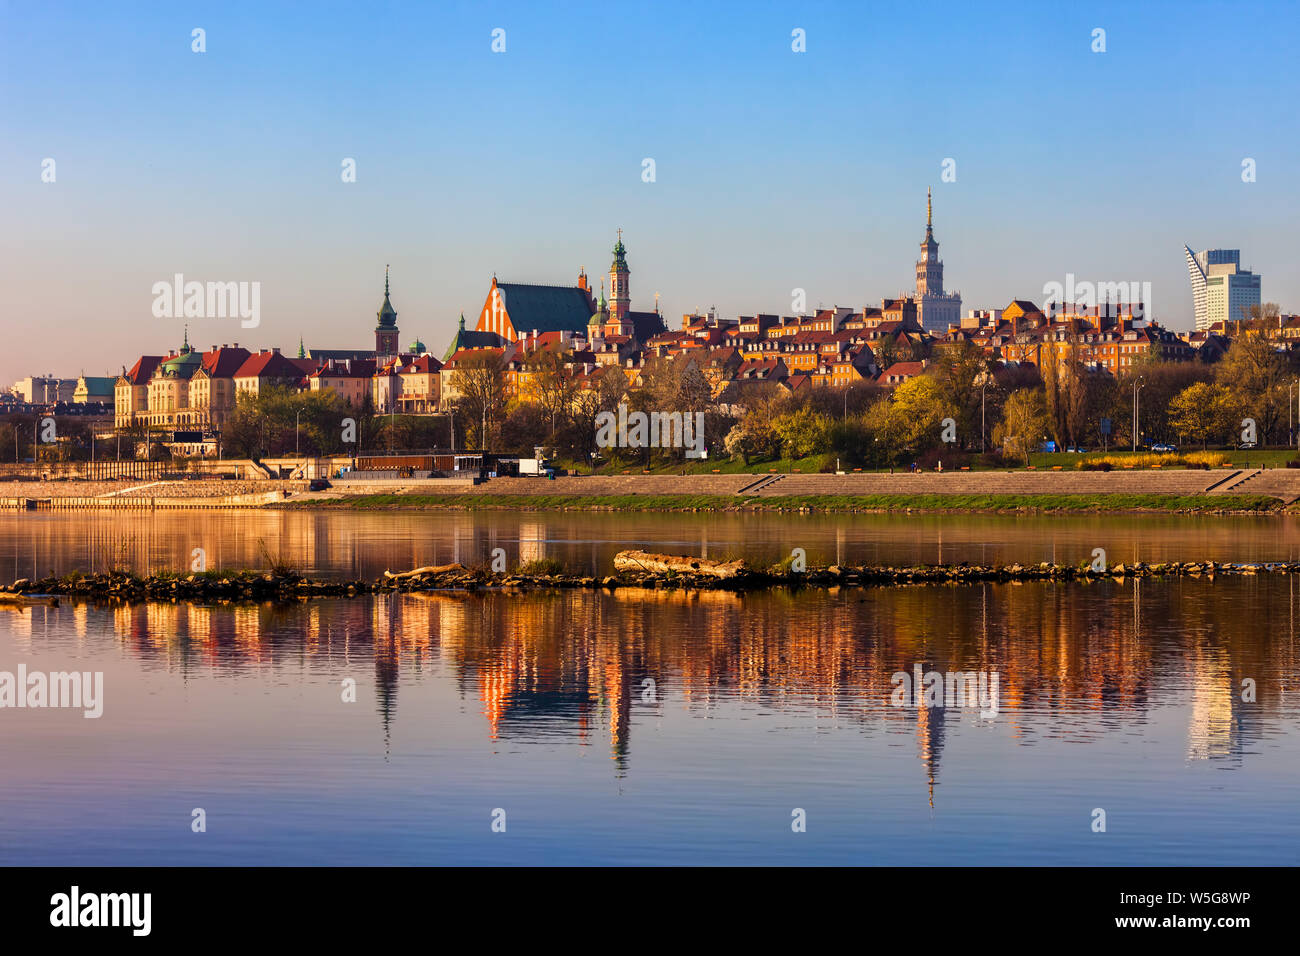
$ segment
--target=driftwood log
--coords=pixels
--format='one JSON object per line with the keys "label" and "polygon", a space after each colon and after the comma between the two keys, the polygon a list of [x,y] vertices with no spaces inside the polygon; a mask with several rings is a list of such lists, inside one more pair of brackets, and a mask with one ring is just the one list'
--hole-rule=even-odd
{"label": "driftwood log", "polygon": [[726,579],[736,578],[750,571],[744,560],[721,562],[703,558],[649,553],[641,551],[622,551],[613,558],[615,571],[643,572],[661,574],[672,572],[678,574],[704,576]]}
{"label": "driftwood log", "polygon": [[385,571],[384,578],[390,580],[404,580],[431,575],[446,574],[465,570],[463,566],[457,563],[448,565],[432,566],[425,566],[408,571],[396,573]]}
{"label": "driftwood log", "polygon": [[58,606],[59,602],[58,598],[53,596],[30,596],[8,593],[0,593],[0,606],[21,607],[37,605]]}

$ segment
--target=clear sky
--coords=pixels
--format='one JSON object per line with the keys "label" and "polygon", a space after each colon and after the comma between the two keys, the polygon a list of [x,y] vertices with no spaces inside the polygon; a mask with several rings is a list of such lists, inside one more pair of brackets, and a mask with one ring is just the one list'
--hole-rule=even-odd
{"label": "clear sky", "polygon": [[[0,3],[0,386],[31,373],[106,374],[180,343],[183,320],[152,317],[152,283],[171,279],[261,282],[261,327],[246,330],[234,319],[191,320],[191,342],[296,349],[300,334],[315,347],[369,348],[387,262],[404,345],[417,335],[441,353],[461,312],[476,317],[494,272],[504,281],[572,284],[581,265],[596,279],[607,271],[616,228],[624,228],[634,308],[651,309],[656,290],[674,328],[683,312],[715,305],[725,315],[791,311],[791,289],[806,289],[808,306],[863,306],[911,289],[928,185],[935,187],[935,224],[948,287],[963,293],[963,309],[1003,307],[1013,296],[1041,300],[1044,283],[1078,280],[1151,282],[1154,315],[1175,329],[1191,326],[1191,298],[1181,244],[1241,248],[1243,265],[1263,274],[1263,298],[1300,312],[1295,230],[1300,204],[1297,3],[544,3],[8,3]],[[793,29],[806,30],[807,53],[791,52]],[[356,159],[357,182],[341,182],[343,159]],[[193,28],[206,30],[206,53],[191,52]],[[1242,159],[1256,160],[1257,182],[1242,182]],[[505,29],[506,52],[491,52],[493,29]],[[642,182],[642,159],[655,159],[656,182]],[[1092,52],[1094,28],[1105,29],[1106,53]],[[41,182],[44,159],[55,159],[56,182]],[[946,158],[956,160],[956,182],[940,178]]]}

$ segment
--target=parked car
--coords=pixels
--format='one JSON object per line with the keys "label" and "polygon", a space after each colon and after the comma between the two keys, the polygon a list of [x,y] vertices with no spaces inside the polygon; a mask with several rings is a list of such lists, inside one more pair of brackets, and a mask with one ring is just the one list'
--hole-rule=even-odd
{"label": "parked car", "polygon": [[1157,453],[1175,453],[1178,451],[1177,447],[1171,444],[1163,443],[1158,443],[1151,446],[1151,451]]}
{"label": "parked car", "polygon": [[1087,453],[1088,449],[1081,447],[1070,447],[1066,449],[1067,453],[1079,454],[1083,454]]}
{"label": "parked car", "polygon": [[1247,443],[1242,443],[1237,446],[1239,450],[1246,450],[1253,449],[1257,446],[1257,442],[1245,442]]}

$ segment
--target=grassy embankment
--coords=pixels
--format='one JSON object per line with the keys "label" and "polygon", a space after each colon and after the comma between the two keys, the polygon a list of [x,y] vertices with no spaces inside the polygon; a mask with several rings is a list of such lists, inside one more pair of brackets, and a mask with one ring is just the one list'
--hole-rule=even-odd
{"label": "grassy embankment", "polygon": [[[1032,453],[1029,464],[1036,470],[1081,470],[1108,462],[1114,470],[1147,469],[1158,466],[1163,469],[1185,468],[1190,464],[1215,468],[1284,468],[1289,461],[1300,458],[1300,452],[1288,449],[1244,450],[1202,450],[1186,447],[1175,453],[1157,453],[1116,449],[1105,452],[1098,450],[1081,454],[1059,453]],[[739,460],[724,459],[650,464],[621,462],[605,465],[593,470],[585,463],[561,461],[556,463],[574,474],[667,474],[818,473],[828,456],[819,454],[805,458],[745,463]],[[974,455],[964,459],[972,471],[1025,470],[1025,465],[991,464]],[[849,473],[889,473],[889,467],[856,469],[845,465],[842,469]],[[906,471],[906,466],[894,466],[894,473]]]}
{"label": "grassy embankment", "polygon": [[356,510],[446,509],[450,510],[609,511],[657,512],[694,511],[770,512],[807,511],[823,513],[877,512],[904,510],[915,512],[1056,513],[1123,513],[1146,512],[1183,513],[1262,513],[1280,510],[1282,503],[1266,495],[1189,496],[1152,494],[994,494],[980,495],[902,494],[777,496],[747,499],[722,495],[635,495],[371,494],[287,504],[283,507]]}

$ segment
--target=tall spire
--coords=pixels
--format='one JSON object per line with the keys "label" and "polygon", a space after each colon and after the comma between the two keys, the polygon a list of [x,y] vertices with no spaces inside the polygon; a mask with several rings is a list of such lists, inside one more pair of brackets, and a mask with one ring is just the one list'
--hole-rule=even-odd
{"label": "tall spire", "polygon": [[[381,329],[396,330],[397,314],[390,301],[389,268],[386,264],[385,273],[385,293],[383,302],[377,316],[380,325],[377,331]],[[391,343],[394,347],[392,352],[385,352],[381,349],[377,350],[384,354],[396,354],[395,342]]]}
{"label": "tall spire", "polygon": [[921,246],[923,261],[937,259],[938,242],[933,238],[932,219],[932,190],[927,186],[927,221],[925,233]]}

